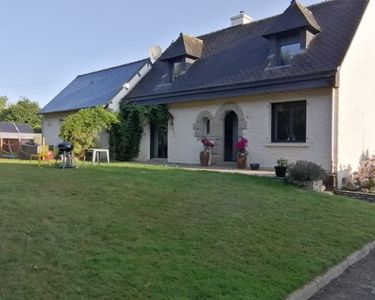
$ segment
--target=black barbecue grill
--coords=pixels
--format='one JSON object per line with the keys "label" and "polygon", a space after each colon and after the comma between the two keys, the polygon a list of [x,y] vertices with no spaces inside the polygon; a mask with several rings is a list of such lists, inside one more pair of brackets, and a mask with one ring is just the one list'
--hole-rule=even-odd
{"label": "black barbecue grill", "polygon": [[[57,145],[58,153],[57,157],[56,158],[56,165],[62,168],[74,168],[75,166],[74,161],[74,157],[73,153],[74,145],[68,142],[64,142]],[[58,165],[57,165],[57,161],[58,159],[62,160],[62,163]]]}
{"label": "black barbecue grill", "polygon": [[65,142],[58,144],[57,147],[59,151],[59,155],[61,155],[65,153],[69,153],[73,151],[74,147],[74,145],[71,145],[73,144],[66,142]]}

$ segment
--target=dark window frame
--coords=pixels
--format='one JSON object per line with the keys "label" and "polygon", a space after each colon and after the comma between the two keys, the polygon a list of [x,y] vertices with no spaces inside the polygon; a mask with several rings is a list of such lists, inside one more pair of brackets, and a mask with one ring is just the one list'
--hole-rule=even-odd
{"label": "dark window frame", "polygon": [[[271,67],[280,67],[289,66],[296,55],[297,55],[304,50],[304,44],[301,38],[301,32],[299,31],[294,31],[289,33],[281,34],[278,36],[274,37],[273,48],[273,58],[271,62]],[[282,63],[281,51],[282,47],[290,45],[294,45],[292,44],[299,44],[299,52],[294,55],[293,56],[289,64]]]}
{"label": "dark window frame", "polygon": [[[272,143],[307,143],[307,100],[302,100],[298,101],[282,102],[272,103],[271,108],[272,119],[271,124],[271,139]],[[302,105],[304,106],[304,116],[303,114],[304,122],[304,130],[303,134],[299,133],[301,137],[296,137],[297,132],[296,132],[298,128],[294,126],[296,122],[295,117],[296,108]],[[280,138],[279,118],[278,112],[277,108],[283,106],[287,109],[287,120],[282,121],[287,124],[285,129],[284,127],[284,133],[286,131],[286,138]]]}
{"label": "dark window frame", "polygon": [[[280,43],[278,47],[278,65],[281,66],[285,66],[290,65],[295,56],[299,53],[300,53],[301,49],[301,45],[300,41],[290,41],[292,42],[284,43]],[[282,56],[282,48],[287,46],[291,46],[292,45],[298,45],[299,49],[299,51],[292,55],[291,59],[290,60],[288,63],[283,61]]]}
{"label": "dark window frame", "polygon": [[[174,60],[171,64],[171,77],[172,81],[176,80],[177,78],[185,73],[186,67],[186,63],[184,59],[182,58],[180,59]],[[177,64],[179,64],[181,69],[178,74],[176,71],[177,67],[176,69]]]}
{"label": "dark window frame", "polygon": [[[185,74],[190,68],[196,60],[185,56],[183,57],[181,57],[169,60],[169,77],[171,83],[179,77]],[[176,70],[176,65],[179,64],[180,64],[180,72],[177,73]]]}

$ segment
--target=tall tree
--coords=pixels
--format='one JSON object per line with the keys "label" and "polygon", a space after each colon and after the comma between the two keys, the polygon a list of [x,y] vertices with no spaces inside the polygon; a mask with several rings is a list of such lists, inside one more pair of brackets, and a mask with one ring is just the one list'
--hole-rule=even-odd
{"label": "tall tree", "polygon": [[41,119],[38,113],[40,109],[38,102],[34,102],[25,97],[21,97],[17,103],[11,105],[3,111],[3,119],[8,122],[20,123],[24,123],[29,125],[33,128],[35,132],[40,132],[41,128]]}
{"label": "tall tree", "polygon": [[3,121],[3,114],[6,108],[6,103],[7,105],[8,100],[7,96],[0,96],[0,121]]}

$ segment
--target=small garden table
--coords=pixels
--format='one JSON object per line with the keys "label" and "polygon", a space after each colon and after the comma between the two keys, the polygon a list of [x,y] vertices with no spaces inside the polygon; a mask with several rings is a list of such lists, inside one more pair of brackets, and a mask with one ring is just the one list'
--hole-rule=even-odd
{"label": "small garden table", "polygon": [[88,152],[92,152],[92,163],[94,166],[97,161],[100,165],[100,155],[101,153],[105,153],[106,155],[108,165],[110,161],[109,154],[109,149],[88,149]]}

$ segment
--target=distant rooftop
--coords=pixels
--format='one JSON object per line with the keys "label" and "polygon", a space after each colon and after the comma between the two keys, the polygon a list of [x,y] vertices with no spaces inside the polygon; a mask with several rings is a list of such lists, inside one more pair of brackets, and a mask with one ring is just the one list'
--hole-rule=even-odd
{"label": "distant rooftop", "polygon": [[150,62],[148,58],[138,61],[114,67],[93,72],[77,76],[74,80],[44,107],[39,113],[43,114],[68,111],[72,111],[84,108],[88,108],[106,104],[121,91],[123,85],[134,77],[144,65]]}
{"label": "distant rooftop", "polygon": [[0,122],[0,133],[33,133],[33,130],[31,126],[26,124],[19,124],[3,122]]}

